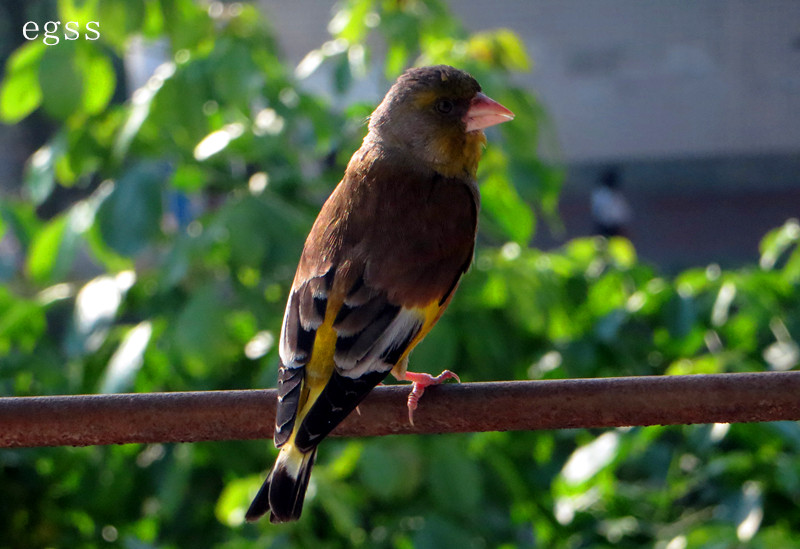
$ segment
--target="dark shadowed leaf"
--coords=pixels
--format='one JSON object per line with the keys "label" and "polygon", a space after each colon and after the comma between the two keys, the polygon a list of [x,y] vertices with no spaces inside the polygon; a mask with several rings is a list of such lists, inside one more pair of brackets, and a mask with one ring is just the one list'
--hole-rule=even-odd
{"label": "dark shadowed leaf", "polygon": [[123,255],[132,255],[139,251],[160,234],[160,223],[162,211],[162,185],[167,176],[166,170],[161,166],[154,164],[139,164],[131,169],[115,182],[113,190],[100,206],[96,216],[103,239],[114,250]]}

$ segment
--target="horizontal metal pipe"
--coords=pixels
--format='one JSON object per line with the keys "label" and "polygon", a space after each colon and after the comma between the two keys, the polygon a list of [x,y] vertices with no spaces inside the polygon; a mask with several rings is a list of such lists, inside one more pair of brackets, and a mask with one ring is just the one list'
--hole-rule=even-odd
{"label": "horizontal metal pipe", "polygon": [[[612,378],[450,384],[428,388],[415,414],[415,426],[409,425],[406,406],[409,385],[378,386],[365,400],[332,434],[340,436],[377,436],[395,434],[496,431],[707,423],[800,420],[800,372],[766,372],[758,373]],[[232,391],[25,397],[0,397],[0,447],[79,446],[107,444],[259,439],[272,437],[276,390],[244,390]]]}

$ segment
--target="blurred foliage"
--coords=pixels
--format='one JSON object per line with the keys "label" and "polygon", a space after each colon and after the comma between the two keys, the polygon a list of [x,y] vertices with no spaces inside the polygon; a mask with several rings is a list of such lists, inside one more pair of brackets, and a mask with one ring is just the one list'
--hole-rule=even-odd
{"label": "blurred foliage", "polygon": [[[764,237],[759,264],[729,272],[712,265],[667,277],[638,262],[632,243],[620,238],[575,240],[550,253],[527,248],[540,217],[554,221],[562,171],[536,156],[549,122],[536,98],[513,81],[532,64],[518,36],[504,29],[469,34],[441,0],[386,1],[350,0],[337,7],[329,26],[331,37],[291,70],[276,45],[276,34],[251,4],[198,4],[188,0],[59,0],[57,19],[101,22],[100,41],[27,42],[9,57],[0,89],[0,120],[12,125],[35,113],[51,119],[58,131],[27,162],[21,195],[0,202],[0,389],[4,395],[254,388],[274,385],[277,361],[276,339],[287,293],[306,230],[365,132],[364,120],[380,97],[340,100],[363,87],[367,75],[386,78],[382,90],[408,65],[445,62],[471,70],[488,93],[518,114],[515,121],[492,130],[479,174],[483,197],[480,239],[474,266],[445,317],[412,357],[415,369],[436,372],[453,367],[465,381],[794,369],[800,353],[795,337],[800,331],[800,225],[792,220]],[[267,441],[0,451],[0,547],[120,547],[135,549],[185,547],[391,547],[396,549],[458,547],[788,547],[796,544],[796,509],[800,502],[800,429],[796,423],[460,435],[326,441],[314,474],[303,518],[294,525],[242,524],[243,514],[273,457]],[[164,50],[163,62],[140,88],[126,87],[122,61],[135,45]],[[305,84],[309,76],[329,78],[331,95],[311,92]]]}

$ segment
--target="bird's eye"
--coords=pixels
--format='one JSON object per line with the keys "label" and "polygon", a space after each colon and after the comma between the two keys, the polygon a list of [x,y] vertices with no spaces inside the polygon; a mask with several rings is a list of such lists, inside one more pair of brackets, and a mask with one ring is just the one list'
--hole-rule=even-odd
{"label": "bird's eye", "polygon": [[434,105],[437,111],[442,114],[448,114],[452,112],[454,108],[454,105],[452,101],[448,99],[441,99]]}

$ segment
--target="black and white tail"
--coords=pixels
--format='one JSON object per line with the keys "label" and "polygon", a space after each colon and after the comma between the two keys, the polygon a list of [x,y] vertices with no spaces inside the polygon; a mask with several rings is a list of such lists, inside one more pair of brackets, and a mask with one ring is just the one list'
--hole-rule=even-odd
{"label": "black and white tail", "polygon": [[317,450],[316,446],[307,453],[302,453],[292,445],[287,445],[282,448],[275,464],[245,515],[246,521],[254,521],[270,511],[270,522],[279,523],[297,520],[301,514],[304,500]]}

